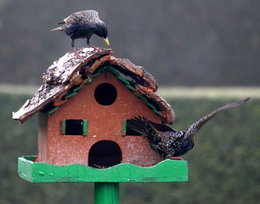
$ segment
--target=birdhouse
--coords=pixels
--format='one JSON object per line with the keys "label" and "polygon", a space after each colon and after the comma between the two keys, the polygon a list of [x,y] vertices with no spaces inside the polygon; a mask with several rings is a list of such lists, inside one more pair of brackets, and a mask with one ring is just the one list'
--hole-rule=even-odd
{"label": "birdhouse", "polygon": [[127,120],[139,115],[158,123],[172,124],[174,120],[174,112],[168,103],[156,93],[158,86],[153,76],[142,67],[135,65],[128,60],[117,58],[113,56],[111,50],[95,50],[91,48],[85,48],[72,52],[68,53],[53,63],[43,74],[43,84],[35,95],[24,104],[17,112],[13,113],[13,119],[20,121],[22,123],[33,114],[38,113],[39,117],[38,136],[38,156],[30,158],[31,162],[40,163],[46,163],[53,166],[63,166],[75,164],[98,168],[104,168],[111,167],[118,164],[125,163],[133,164],[142,167],[149,167],[161,162],[161,156],[152,149],[147,139],[143,137],[136,132],[129,130]]}

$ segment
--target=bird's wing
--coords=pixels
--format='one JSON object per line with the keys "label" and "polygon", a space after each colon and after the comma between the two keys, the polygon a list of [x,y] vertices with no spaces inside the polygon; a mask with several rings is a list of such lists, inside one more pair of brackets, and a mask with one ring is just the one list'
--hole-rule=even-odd
{"label": "bird's wing", "polygon": [[[134,125],[138,126],[138,125],[142,127],[142,128],[146,128],[146,130],[153,130],[155,132],[170,132],[174,133],[172,134],[177,133],[181,131],[177,131],[166,125],[162,124],[156,123],[145,118],[140,116],[139,116],[131,120],[136,122],[136,124]],[[131,121],[130,122],[131,124]]]}
{"label": "bird's wing", "polygon": [[85,11],[77,11],[79,12],[75,12],[65,18],[64,18],[63,22],[67,24],[72,24],[76,22],[78,18],[79,19],[82,19],[83,17],[82,13]]}
{"label": "bird's wing", "polygon": [[86,11],[82,11],[81,14],[80,14],[82,18],[86,21],[96,22],[100,20],[98,12],[94,10],[84,10]]}
{"label": "bird's wing", "polygon": [[161,132],[154,127],[151,122],[151,121],[143,117],[138,116],[140,117],[135,117],[131,119],[127,120],[127,124],[128,128],[129,128],[139,133],[143,136],[147,138],[151,143],[158,143],[160,140]]}
{"label": "bird's wing", "polygon": [[181,138],[183,138],[184,134],[185,136],[185,131],[166,131],[162,136],[162,137],[166,137],[166,139],[173,141],[177,140]]}
{"label": "bird's wing", "polygon": [[96,22],[100,21],[99,16],[97,11],[93,10],[81,10],[83,11],[78,11],[73,13],[64,19],[62,23],[61,21],[60,24],[72,24],[80,21],[89,22]]}
{"label": "bird's wing", "polygon": [[76,22],[75,19],[76,16],[74,12],[73,14],[70,15],[63,20],[63,24],[72,24]]}
{"label": "bird's wing", "polygon": [[245,99],[233,102],[225,105],[217,109],[205,116],[200,119],[196,122],[192,124],[188,129],[187,127],[185,138],[189,138],[194,137],[195,134],[201,129],[203,125],[207,123],[207,122],[218,114],[227,110],[231,109],[247,102],[252,99],[250,98],[245,98]]}
{"label": "bird's wing", "polygon": [[170,127],[166,125],[162,124],[155,123],[151,121],[150,122],[157,130],[165,132],[166,131],[176,131],[174,130]]}

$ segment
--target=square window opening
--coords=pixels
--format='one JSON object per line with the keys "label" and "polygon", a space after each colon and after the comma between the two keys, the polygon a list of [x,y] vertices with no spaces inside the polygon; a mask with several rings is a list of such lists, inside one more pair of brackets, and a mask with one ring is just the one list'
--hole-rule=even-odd
{"label": "square window opening", "polygon": [[67,135],[87,135],[87,121],[85,120],[80,120],[70,119],[68,120],[63,120],[62,123],[62,134]]}

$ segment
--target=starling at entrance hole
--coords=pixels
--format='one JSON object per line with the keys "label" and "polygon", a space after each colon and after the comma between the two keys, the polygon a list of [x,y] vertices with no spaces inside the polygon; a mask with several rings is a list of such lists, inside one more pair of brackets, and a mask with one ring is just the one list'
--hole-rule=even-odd
{"label": "starling at entrance hole", "polygon": [[84,11],[79,11],[74,13],[70,15],[61,22],[57,24],[60,24],[60,26],[51,30],[52,31],[63,31],[71,38],[72,42],[71,41],[71,46],[74,47],[74,43],[75,39],[84,38],[88,39],[87,40],[87,44],[95,49],[97,49],[96,47],[90,44],[90,39],[93,34],[95,34],[103,38],[108,46],[110,46],[109,39],[108,41],[107,35],[108,33],[107,28],[104,22],[100,20],[99,16],[97,11],[93,10],[82,10]]}
{"label": "starling at entrance hole", "polygon": [[177,131],[166,125],[160,124],[155,123],[143,117],[136,117],[127,121],[127,124],[130,129],[135,131],[139,133],[143,136],[148,139],[152,149],[160,154],[165,158],[171,158],[180,156],[185,154],[194,147],[194,136],[207,122],[218,114],[225,111],[238,106],[250,100],[250,97],[242,100],[231,103],[221,107],[203,117],[183,131]]}

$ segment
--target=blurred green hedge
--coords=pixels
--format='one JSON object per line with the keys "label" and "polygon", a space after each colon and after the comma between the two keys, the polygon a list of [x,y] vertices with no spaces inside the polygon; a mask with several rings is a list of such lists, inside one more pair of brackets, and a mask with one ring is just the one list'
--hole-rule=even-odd
{"label": "blurred green hedge", "polygon": [[[217,204],[221,203],[238,204],[246,203],[251,204],[259,203],[260,187],[260,152],[259,148],[260,144],[260,98],[253,100],[242,106],[221,114],[207,124],[198,134],[196,138],[195,148],[183,157],[188,160],[189,170],[189,182],[181,183],[154,183],[144,184],[140,183],[132,184],[121,184],[120,193],[121,203],[128,204],[137,204],[146,203],[153,204],[157,203],[170,204],[174,203],[183,204],[193,204],[206,203]],[[4,94],[0,94],[1,111],[0,120],[1,135],[0,150],[1,154],[0,161],[0,204],[16,203],[23,204],[47,204],[68,203],[78,204],[85,203],[93,203],[93,184],[85,183],[31,184],[19,178],[17,172],[17,157],[24,155],[30,155],[37,154],[37,117],[32,117],[21,126],[15,121],[11,120],[11,112],[16,110],[26,101],[26,96],[19,95],[19,96]],[[176,129],[183,129],[199,118],[203,115],[224,104],[233,100],[231,99],[186,99],[176,98],[168,101],[172,106],[176,114],[176,120],[173,126]]]}

